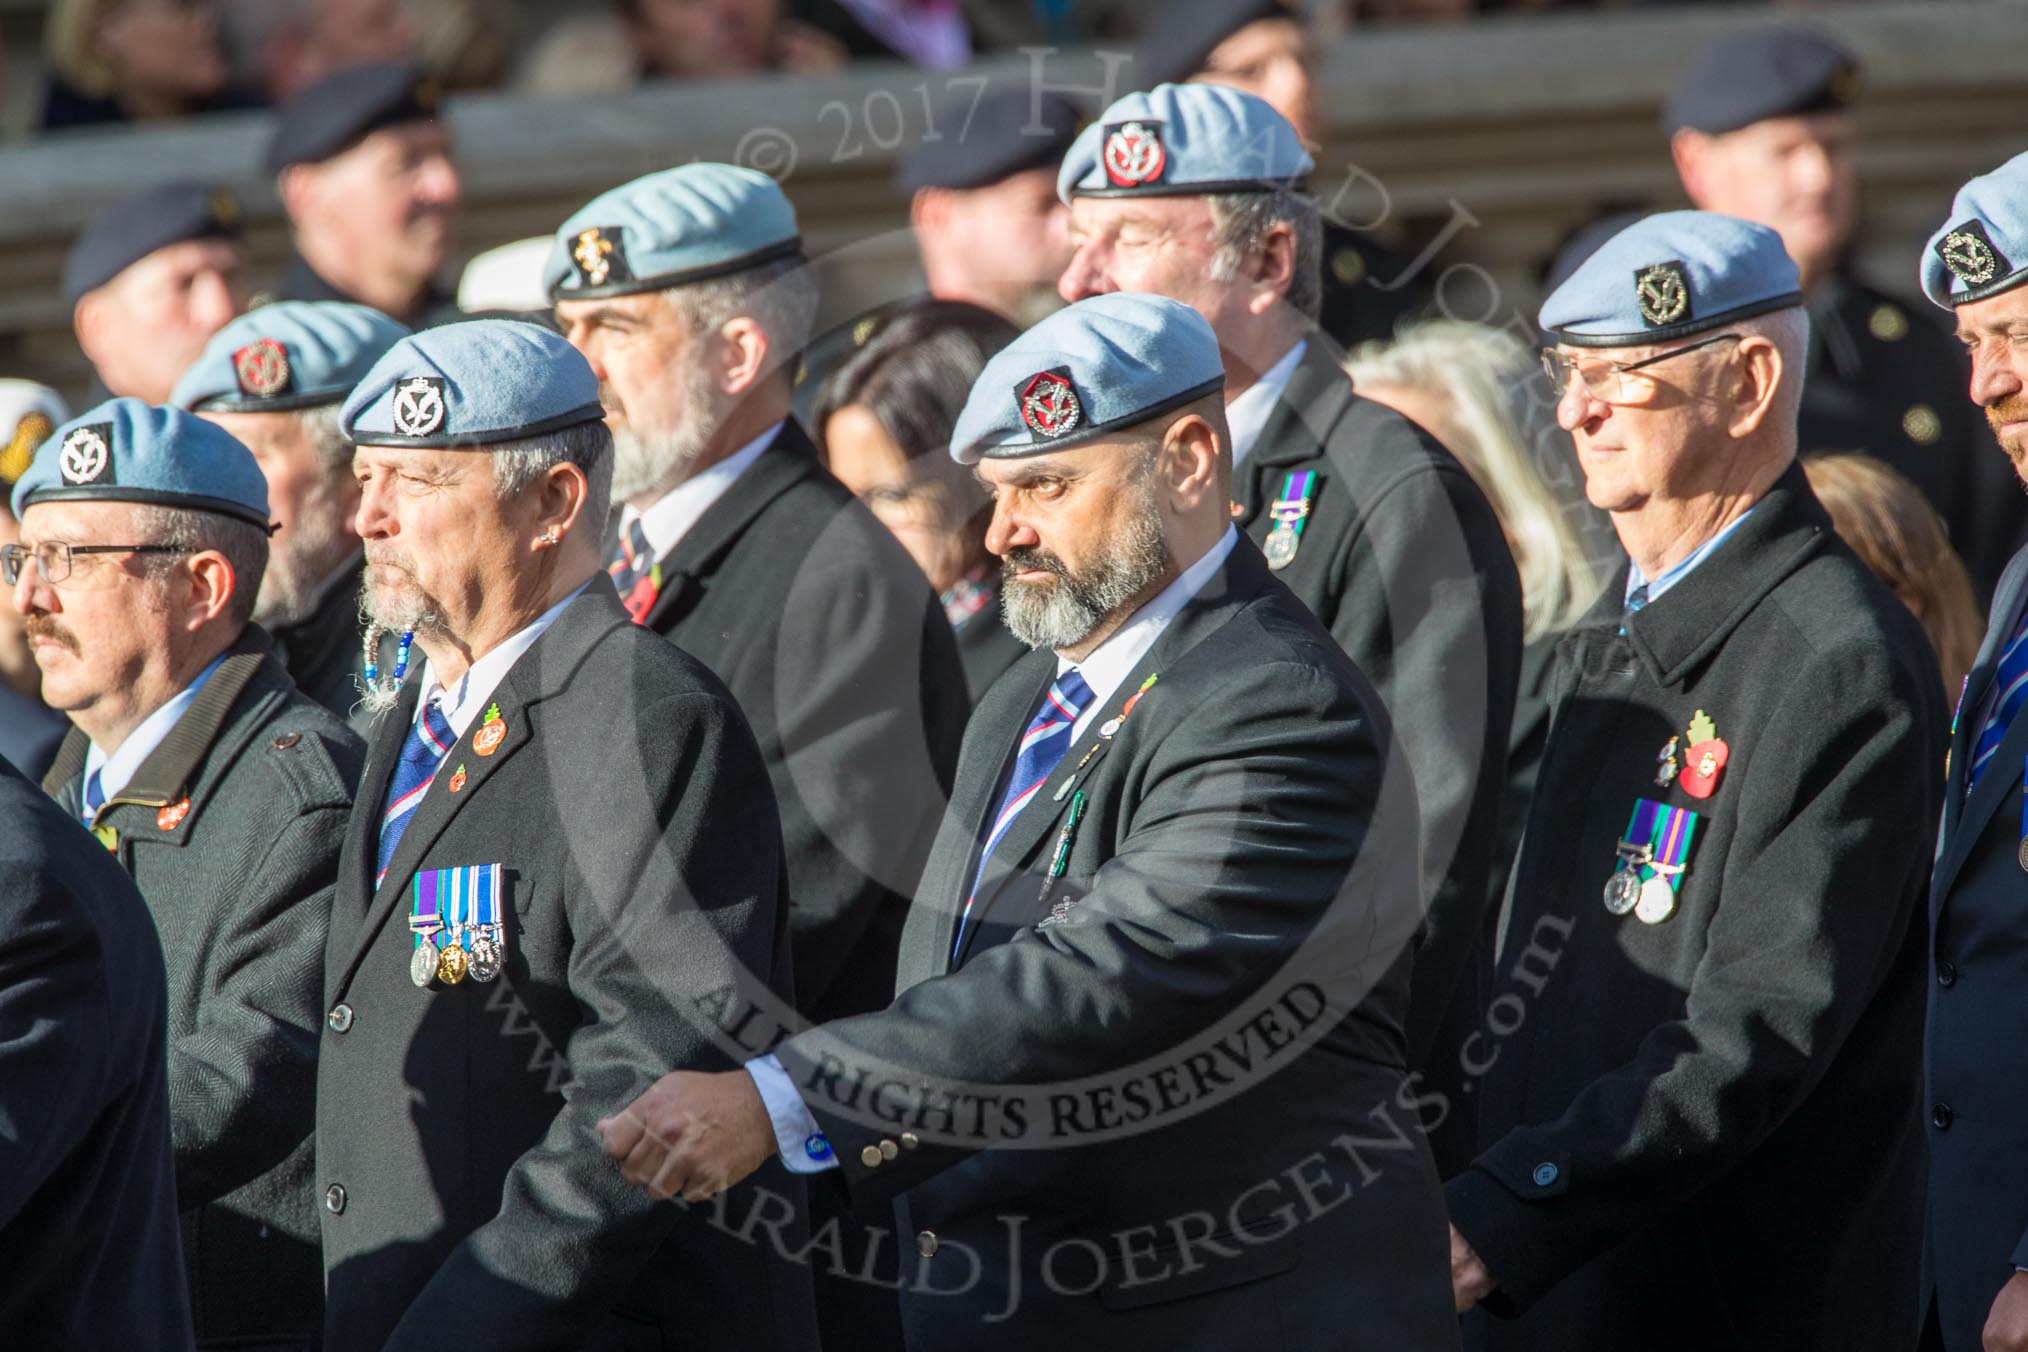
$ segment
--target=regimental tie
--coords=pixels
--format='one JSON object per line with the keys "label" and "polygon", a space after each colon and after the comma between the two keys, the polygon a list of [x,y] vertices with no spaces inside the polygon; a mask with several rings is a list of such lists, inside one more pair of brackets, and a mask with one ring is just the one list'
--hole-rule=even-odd
{"label": "regimental tie", "polygon": [[960,916],[952,951],[953,959],[960,950],[977,891],[990,854],[1020,811],[1029,803],[1059,765],[1072,742],[1075,722],[1094,695],[1079,671],[1072,669],[1059,676],[1047,692],[1040,708],[1023,733],[1012,773],[991,819],[992,825],[980,853],[974,879]]}
{"label": "regimental tie", "polygon": [[101,781],[101,772],[95,769],[87,779],[81,794],[83,823],[89,828],[94,824],[99,811],[103,806],[106,800]]}
{"label": "regimental tie", "polygon": [[1991,714],[1981,729],[1968,772],[1966,789],[1968,794],[1996,752],[2015,716],[2028,698],[2028,613],[2024,615],[2010,643],[2000,656],[1994,679],[1996,692]]}
{"label": "regimental tie", "polygon": [[458,739],[433,697],[425,704],[423,717],[415,721],[403,746],[389,789],[380,829],[375,880],[376,890],[384,877],[401,838],[450,746]]}
{"label": "regimental tie", "polygon": [[661,585],[660,569],[644,530],[641,519],[637,516],[630,522],[617,541],[608,571],[628,612],[636,624],[643,624],[658,597]]}

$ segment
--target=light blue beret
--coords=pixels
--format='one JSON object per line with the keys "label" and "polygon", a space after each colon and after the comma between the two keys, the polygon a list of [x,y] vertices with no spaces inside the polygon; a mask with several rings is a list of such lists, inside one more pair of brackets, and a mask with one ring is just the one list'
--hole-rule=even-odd
{"label": "light blue beret", "polygon": [[266,528],[269,523],[266,479],[248,448],[218,426],[177,408],[152,406],[137,398],[121,397],[105,401],[56,429],[37,451],[28,470],[14,486],[11,504],[17,517],[35,503],[70,500],[130,502],[223,513]]}
{"label": "light blue beret", "polygon": [[587,299],[651,291],[741,271],[769,261],[800,255],[801,245],[794,209],[773,179],[750,169],[702,161],[650,174],[597,197],[567,219],[558,232],[544,271],[544,283],[552,300]]}
{"label": "light blue beret", "polygon": [[1716,213],[1685,210],[1645,216],[1605,241],[1545,300],[1538,323],[1561,343],[1581,347],[1610,347],[1651,344],[1688,336],[1803,303],[1798,273],[1775,230]]}
{"label": "light blue beret", "polygon": [[1164,84],[1147,93],[1132,93],[1114,103],[1080,134],[1064,158],[1057,179],[1059,197],[1067,203],[1075,196],[1173,196],[1305,187],[1304,179],[1314,166],[1293,126],[1262,98],[1213,83]]}
{"label": "light blue beret", "polygon": [[1989,173],[1971,180],[1957,192],[1948,221],[1932,238],[1922,260],[1922,285],[1926,294],[1936,305],[1948,309],[1992,296],[2028,281],[2028,153],[2023,153]]}
{"label": "light blue beret", "polygon": [[1225,374],[1218,342],[1209,324],[1192,308],[1162,296],[1117,291],[1087,299],[1058,311],[1021,335],[986,363],[951,434],[952,458],[967,466],[983,458],[1014,458],[1047,453],[1100,439],[1221,390]]}
{"label": "light blue beret", "polygon": [[342,402],[378,358],[411,330],[372,308],[350,303],[285,301],[259,308],[231,321],[210,339],[199,358],[176,383],[169,403],[193,411],[280,413]]}
{"label": "light blue beret", "polygon": [[346,400],[341,415],[344,431],[355,445],[479,449],[604,418],[596,378],[584,357],[559,335],[541,326],[519,320],[481,319],[435,327],[403,338],[376,362]]}

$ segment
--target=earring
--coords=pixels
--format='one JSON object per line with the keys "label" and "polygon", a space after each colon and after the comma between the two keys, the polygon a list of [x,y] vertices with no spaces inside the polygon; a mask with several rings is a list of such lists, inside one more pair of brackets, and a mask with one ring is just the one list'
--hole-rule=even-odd
{"label": "earring", "polygon": [[559,543],[560,535],[558,528],[550,527],[542,537],[542,543],[549,546],[554,546]]}

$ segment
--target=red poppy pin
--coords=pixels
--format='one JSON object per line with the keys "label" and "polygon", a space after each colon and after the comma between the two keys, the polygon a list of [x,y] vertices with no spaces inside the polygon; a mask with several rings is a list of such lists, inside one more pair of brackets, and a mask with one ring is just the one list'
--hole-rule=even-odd
{"label": "red poppy pin", "polygon": [[1706,713],[1699,708],[1689,725],[1678,783],[1686,794],[1698,799],[1707,799],[1715,792],[1719,776],[1729,757],[1729,748],[1726,742],[1717,737],[1715,727]]}

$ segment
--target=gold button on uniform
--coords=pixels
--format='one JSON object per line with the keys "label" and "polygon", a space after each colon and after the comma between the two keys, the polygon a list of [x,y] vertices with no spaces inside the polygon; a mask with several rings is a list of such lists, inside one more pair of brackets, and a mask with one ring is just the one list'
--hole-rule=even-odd
{"label": "gold button on uniform", "polygon": [[862,1149],[860,1156],[863,1165],[868,1168],[876,1167],[883,1162],[883,1156],[879,1147],[874,1145],[868,1145]]}
{"label": "gold button on uniform", "polygon": [[904,1132],[900,1137],[900,1144],[905,1149],[912,1150],[918,1147],[920,1143],[918,1136],[911,1132]]}
{"label": "gold button on uniform", "polygon": [[899,1153],[899,1148],[896,1142],[890,1139],[883,1139],[878,1146],[878,1152],[884,1160],[892,1161],[897,1158]]}
{"label": "gold button on uniform", "polygon": [[939,1240],[933,1231],[926,1230],[919,1233],[916,1239],[916,1246],[920,1255],[924,1258],[932,1258],[939,1249]]}
{"label": "gold button on uniform", "polygon": [[275,736],[271,744],[274,750],[287,750],[292,748],[300,742],[300,733],[289,732]]}

